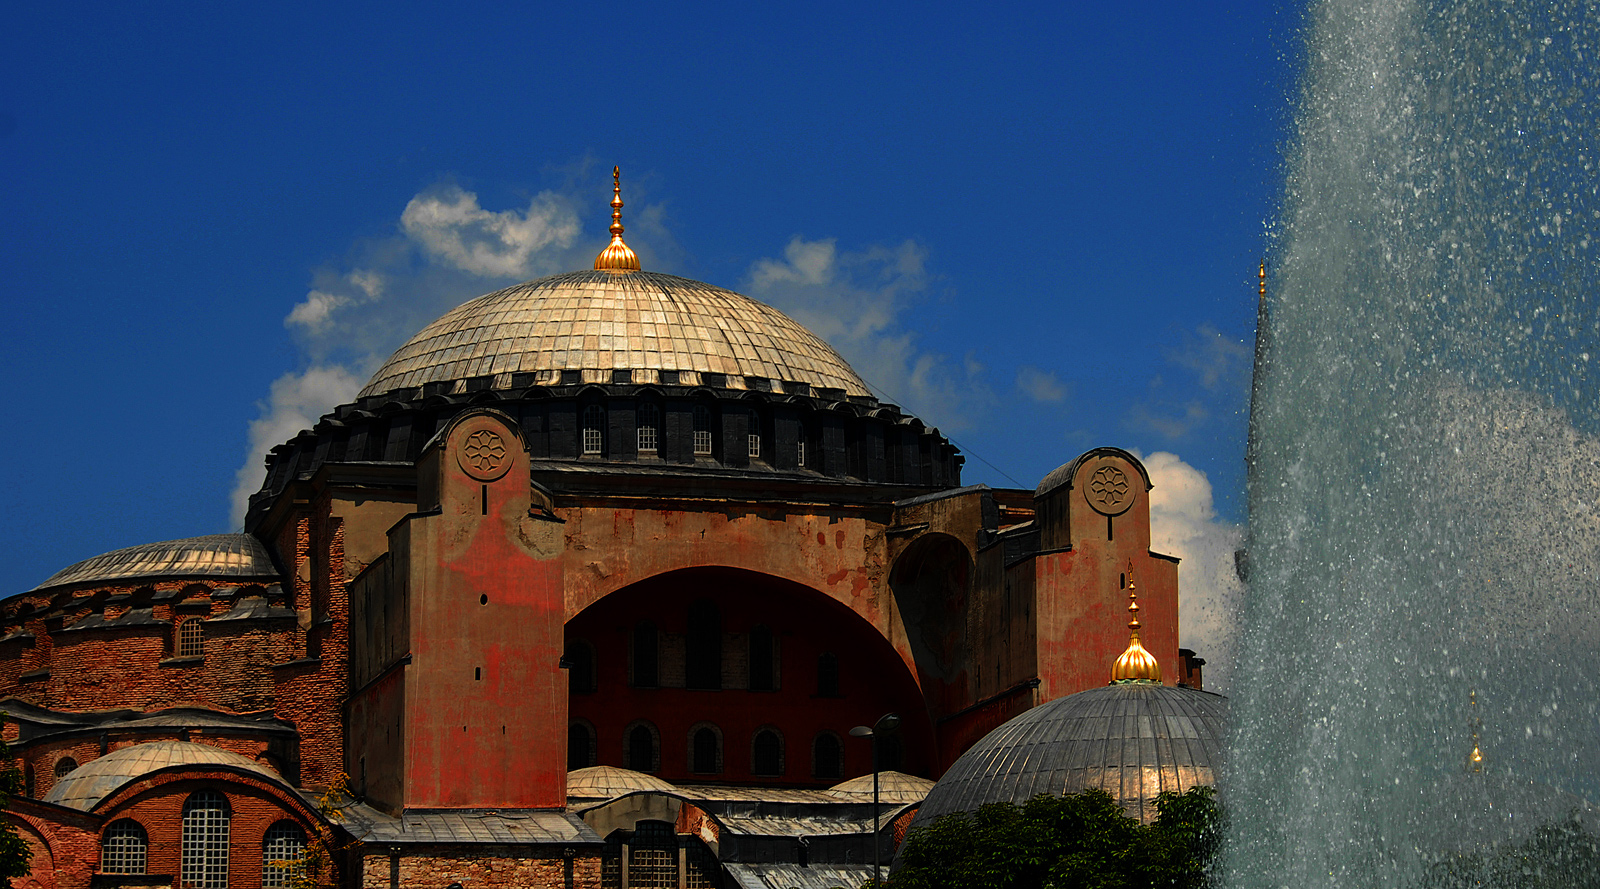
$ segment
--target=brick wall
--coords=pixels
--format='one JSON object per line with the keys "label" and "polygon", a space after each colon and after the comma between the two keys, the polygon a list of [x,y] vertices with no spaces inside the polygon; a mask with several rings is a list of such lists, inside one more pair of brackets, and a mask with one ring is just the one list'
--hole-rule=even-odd
{"label": "brick wall", "polygon": [[395,875],[399,887],[444,887],[457,881],[466,889],[546,889],[566,889],[599,889],[601,874],[600,856],[596,850],[583,850],[570,859],[563,857],[560,849],[537,849],[528,857],[486,855],[484,850],[472,847],[431,847],[427,854],[408,854],[395,861],[387,855],[370,853],[362,856],[362,889],[391,889]]}

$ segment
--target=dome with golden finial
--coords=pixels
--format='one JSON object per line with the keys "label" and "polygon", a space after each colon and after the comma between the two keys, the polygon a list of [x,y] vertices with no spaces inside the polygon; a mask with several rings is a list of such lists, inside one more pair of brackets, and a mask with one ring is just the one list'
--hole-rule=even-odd
{"label": "dome with golden finial", "polygon": [[594,264],[595,270],[619,273],[641,270],[638,256],[622,240],[624,228],[621,222],[621,209],[624,205],[620,195],[620,167],[614,167],[614,194],[611,204],[612,209],[611,242],[596,258]]}
{"label": "dome with golden finial", "polygon": [[1139,633],[1142,626],[1138,619],[1139,607],[1137,603],[1136,589],[1130,564],[1128,583],[1130,621],[1128,625],[1131,636],[1129,646],[1115,662],[1112,669],[1112,682],[1149,682],[1160,683],[1162,679],[1161,667],[1156,657],[1142,646]]}

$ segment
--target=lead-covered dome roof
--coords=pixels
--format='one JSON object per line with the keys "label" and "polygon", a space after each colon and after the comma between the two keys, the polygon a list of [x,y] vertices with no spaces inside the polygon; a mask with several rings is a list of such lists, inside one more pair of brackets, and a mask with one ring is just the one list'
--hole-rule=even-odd
{"label": "lead-covered dome roof", "polygon": [[110,753],[81,765],[60,779],[44,797],[44,801],[88,811],[122,786],[158,770],[179,766],[229,768],[255,773],[279,784],[283,780],[267,767],[242,755],[210,745],[181,741],[161,741],[134,745]]}
{"label": "lead-covered dome roof", "polygon": [[972,811],[989,802],[1021,803],[1041,793],[1063,795],[1095,788],[1106,790],[1132,816],[1148,822],[1155,820],[1155,798],[1164,791],[1182,792],[1194,786],[1215,784],[1223,753],[1227,698],[1206,691],[1131,681],[1089,690],[1052,701],[1021,714],[988,734],[962,756],[930,790],[912,825],[917,827],[948,813]]}
{"label": "lead-covered dome roof", "polygon": [[746,296],[697,281],[653,272],[592,270],[555,275],[497,291],[460,305],[422,330],[390,357],[360,393],[364,396],[446,382],[494,376],[493,389],[511,388],[513,374],[533,374],[527,384],[550,385],[563,382],[562,372],[581,371],[586,382],[611,382],[613,371],[633,371],[631,383],[657,382],[660,372],[678,372],[680,385],[700,383],[699,374],[720,374],[723,388],[747,388],[746,378],[844,390],[847,395],[868,396],[866,384],[830,346],[783,313]]}
{"label": "lead-covered dome roof", "polygon": [[40,590],[80,583],[102,583],[126,580],[183,577],[273,581],[278,578],[278,571],[264,545],[255,537],[245,532],[202,536],[140,545],[112,551],[79,562],[58,571],[35,589]]}

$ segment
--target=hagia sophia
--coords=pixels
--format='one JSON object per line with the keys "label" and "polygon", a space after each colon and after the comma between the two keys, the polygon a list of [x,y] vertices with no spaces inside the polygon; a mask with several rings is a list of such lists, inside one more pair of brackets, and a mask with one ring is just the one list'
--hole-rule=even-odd
{"label": "hagia sophia", "polygon": [[644,270],[624,239],[620,180],[612,195],[612,237],[590,269],[541,278],[466,301],[417,333],[386,361],[356,398],[271,450],[241,532],[132,546],[84,560],[0,601],[0,712],[23,782],[4,815],[32,848],[32,871],[16,887],[436,887],[859,887],[915,823],[996,800],[1101,786],[1145,821],[1159,792],[1215,782],[1226,700],[1201,688],[1201,659],[1179,645],[1178,559],[1151,550],[1149,476],[1135,455],[1107,445],[1068,459],[1030,491],[962,484],[963,455],[937,428],[880,399],[832,347],[774,308],[717,286]]}

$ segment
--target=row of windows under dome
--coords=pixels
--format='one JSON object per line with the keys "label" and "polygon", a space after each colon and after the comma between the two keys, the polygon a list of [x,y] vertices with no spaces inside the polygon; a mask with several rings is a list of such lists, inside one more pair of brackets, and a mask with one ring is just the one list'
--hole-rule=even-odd
{"label": "row of windows under dome", "polygon": [[[734,761],[729,761],[723,730],[712,722],[696,722],[685,732],[685,772],[711,779],[742,772],[753,776],[780,779],[805,775],[812,779],[834,782],[844,779],[844,737],[835,731],[819,731],[810,739],[809,766],[803,773],[792,771],[784,733],[776,725],[757,729],[748,739],[748,748]],[[625,728],[620,738],[607,742],[587,720],[577,719],[568,724],[568,771],[604,764],[616,764],[633,771],[656,773],[663,771],[662,736],[656,724],[639,719]],[[881,770],[898,770],[903,767],[903,748],[898,735],[885,735],[879,751]]]}
{"label": "row of windows under dome", "polygon": [[[740,689],[755,692],[777,692],[783,687],[783,662],[778,641],[770,628],[760,624],[750,629],[739,642],[743,659],[724,657],[731,640],[724,635],[714,603],[704,602],[691,607],[688,631],[681,638],[682,650],[667,652],[682,664],[681,687],[692,690]],[[650,689],[679,686],[678,682],[663,680],[663,642],[670,644],[678,640],[666,640],[654,621],[635,621],[629,632],[628,679],[631,688]],[[588,695],[600,691],[599,674],[595,646],[586,639],[569,640],[562,663],[569,669],[569,692]],[[838,655],[830,651],[818,653],[814,665],[812,695],[823,698],[841,697]]]}
{"label": "row of windows under dome", "polygon": [[343,406],[268,455],[268,476],[258,501],[326,462],[414,462],[433,435],[461,411],[479,405],[504,412],[518,423],[533,459],[701,464],[811,471],[828,476],[924,486],[959,485],[962,458],[945,438],[895,407],[864,398],[830,402],[810,397],[611,386],[590,386],[568,391],[542,389],[397,401],[381,395]]}
{"label": "row of windows under dome", "polygon": [[[230,850],[236,838],[232,836],[232,811],[226,797],[216,790],[203,789],[191,794],[185,801],[181,815],[180,885],[197,889],[226,889],[230,880]],[[302,874],[307,850],[307,835],[299,825],[290,821],[277,821],[267,828],[259,843],[260,884],[271,889],[294,886]],[[150,872],[150,842],[147,827],[134,819],[120,819],[108,824],[102,835],[100,873],[121,875],[144,875]]]}

